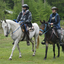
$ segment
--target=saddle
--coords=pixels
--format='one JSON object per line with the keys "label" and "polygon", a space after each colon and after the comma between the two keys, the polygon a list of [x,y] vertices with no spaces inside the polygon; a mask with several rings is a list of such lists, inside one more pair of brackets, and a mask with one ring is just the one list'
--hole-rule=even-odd
{"label": "saddle", "polygon": [[52,30],[56,37],[59,38],[58,33],[54,28]]}
{"label": "saddle", "polygon": [[21,28],[24,33],[26,31],[24,30],[30,31],[28,32],[33,32],[34,30],[34,26],[30,27],[26,26],[27,27],[25,30],[25,28],[24,24]]}
{"label": "saddle", "polygon": [[[25,37],[26,36],[29,41],[29,32],[33,32],[34,31],[34,27],[32,26],[33,27],[28,27],[28,26],[23,24],[21,27],[22,31],[24,34],[23,39],[20,41],[23,41]],[[21,25],[21,24],[20,23],[20,25]]]}

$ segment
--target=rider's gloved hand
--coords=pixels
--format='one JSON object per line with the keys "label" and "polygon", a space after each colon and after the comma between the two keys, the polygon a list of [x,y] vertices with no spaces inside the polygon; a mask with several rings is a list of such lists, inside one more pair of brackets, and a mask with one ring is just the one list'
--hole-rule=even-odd
{"label": "rider's gloved hand", "polygon": [[16,19],[14,19],[12,20],[18,23]]}

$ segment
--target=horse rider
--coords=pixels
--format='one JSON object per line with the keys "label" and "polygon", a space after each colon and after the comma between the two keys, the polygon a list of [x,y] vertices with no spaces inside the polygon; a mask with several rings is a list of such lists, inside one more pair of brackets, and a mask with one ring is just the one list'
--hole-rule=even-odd
{"label": "horse rider", "polygon": [[[60,45],[62,45],[61,36],[61,32],[60,21],[60,17],[58,13],[57,12],[58,8],[54,6],[54,7],[51,8],[52,12],[52,14],[51,14],[48,22],[49,24],[54,26],[55,31],[57,34],[59,39]],[[44,42],[40,42],[43,44],[45,44],[45,40],[44,38]]]}
{"label": "horse rider", "polygon": [[[25,24],[29,27],[32,27],[32,22],[31,24],[32,19],[32,15],[30,11],[29,10],[29,6],[27,4],[23,4],[22,6],[22,10],[18,16],[17,18],[17,22],[22,21],[23,21],[23,24]],[[30,45],[29,40],[29,31],[27,29],[27,27],[24,29],[27,30],[26,32],[27,42],[28,47]]]}

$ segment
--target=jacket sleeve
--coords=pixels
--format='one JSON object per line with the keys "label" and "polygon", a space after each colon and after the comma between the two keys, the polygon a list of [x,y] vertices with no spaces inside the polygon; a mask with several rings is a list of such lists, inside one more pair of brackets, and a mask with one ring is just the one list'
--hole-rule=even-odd
{"label": "jacket sleeve", "polygon": [[54,22],[54,24],[58,24],[59,20],[60,22],[60,17],[61,16],[57,15],[57,22]]}
{"label": "jacket sleeve", "polygon": [[28,19],[24,22],[31,22],[32,20],[32,15],[30,11],[29,14]]}
{"label": "jacket sleeve", "polygon": [[19,22],[22,14],[22,12],[20,12],[17,18],[17,22]]}
{"label": "jacket sleeve", "polygon": [[50,19],[49,17],[48,23],[50,23]]}

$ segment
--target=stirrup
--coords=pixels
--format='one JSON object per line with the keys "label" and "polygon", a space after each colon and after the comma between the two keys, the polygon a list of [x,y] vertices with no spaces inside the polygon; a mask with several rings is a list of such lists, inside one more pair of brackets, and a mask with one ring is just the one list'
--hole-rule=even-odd
{"label": "stirrup", "polygon": [[43,42],[40,43],[44,45],[45,43],[45,42],[44,40]]}

